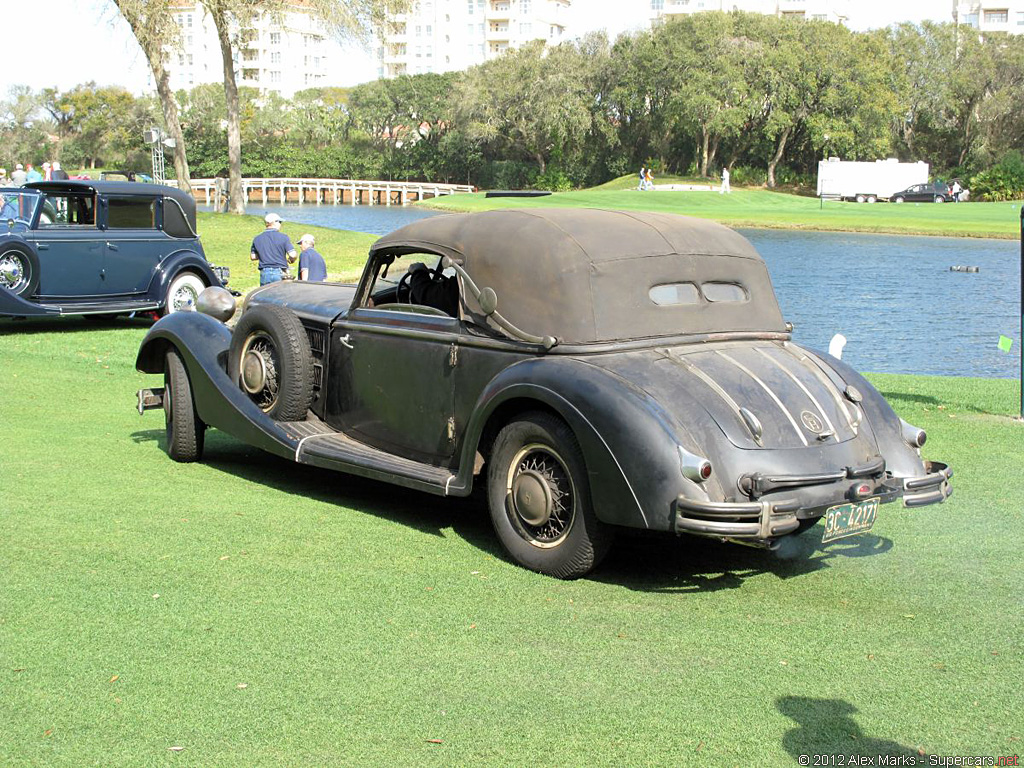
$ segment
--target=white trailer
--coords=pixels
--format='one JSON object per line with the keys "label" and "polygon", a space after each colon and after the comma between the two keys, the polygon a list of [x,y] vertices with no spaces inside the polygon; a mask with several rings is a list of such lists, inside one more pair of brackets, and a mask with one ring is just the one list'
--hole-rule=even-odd
{"label": "white trailer", "polygon": [[818,163],[817,196],[862,202],[874,202],[880,199],[887,199],[894,194],[916,184],[928,183],[929,165],[923,162],[911,163],[901,163],[895,158],[870,162],[842,161],[835,157],[831,157]]}

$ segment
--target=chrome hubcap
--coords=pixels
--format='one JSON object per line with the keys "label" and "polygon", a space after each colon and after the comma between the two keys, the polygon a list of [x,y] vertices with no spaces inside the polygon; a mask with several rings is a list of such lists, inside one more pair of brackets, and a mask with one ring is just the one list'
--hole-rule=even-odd
{"label": "chrome hubcap", "polygon": [[185,283],[177,289],[174,294],[172,300],[173,311],[190,311],[194,310],[198,295],[194,287]]}
{"label": "chrome hubcap", "polygon": [[270,338],[263,333],[255,333],[248,338],[241,352],[240,367],[241,386],[263,411],[269,411],[276,403],[279,387],[279,367],[276,348]]}
{"label": "chrome hubcap", "polygon": [[511,522],[522,537],[535,546],[545,548],[557,546],[568,534],[571,529],[576,507],[575,489],[564,462],[558,454],[549,447],[541,444],[532,444],[524,447],[517,453],[510,465],[506,487],[507,506]]}
{"label": "chrome hubcap", "polygon": [[27,281],[25,268],[19,255],[14,252],[9,252],[0,256],[0,285],[12,291],[16,291],[22,288]]}

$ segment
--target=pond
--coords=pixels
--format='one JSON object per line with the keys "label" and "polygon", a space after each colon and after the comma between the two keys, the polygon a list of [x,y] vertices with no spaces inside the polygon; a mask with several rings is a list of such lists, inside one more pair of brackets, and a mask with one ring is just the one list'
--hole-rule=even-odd
{"label": "pond", "polygon": [[[776,230],[741,229],[766,260],[785,319],[795,323],[794,339],[804,345],[825,351],[833,334],[842,333],[848,340],[842,358],[858,370],[874,372],[1017,378],[1020,371],[1020,247],[1017,241]],[[262,215],[273,210],[287,220],[381,235],[410,222],[436,213],[413,207],[291,205],[287,206],[249,206],[252,213]],[[1001,334],[1014,339],[1011,354],[1003,353],[996,345]],[[978,266],[978,273],[950,272],[952,265]]]}

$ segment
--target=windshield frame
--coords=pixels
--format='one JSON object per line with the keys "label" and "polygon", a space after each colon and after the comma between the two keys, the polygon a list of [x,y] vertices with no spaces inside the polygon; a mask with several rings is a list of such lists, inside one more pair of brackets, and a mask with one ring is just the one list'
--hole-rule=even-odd
{"label": "windshield frame", "polygon": [[[13,230],[16,225],[23,224],[26,230],[34,227],[43,195],[39,190],[20,188],[1,188],[0,193],[0,232]],[[20,196],[24,202],[18,205],[21,215],[15,217],[8,215],[8,207],[15,196]]]}

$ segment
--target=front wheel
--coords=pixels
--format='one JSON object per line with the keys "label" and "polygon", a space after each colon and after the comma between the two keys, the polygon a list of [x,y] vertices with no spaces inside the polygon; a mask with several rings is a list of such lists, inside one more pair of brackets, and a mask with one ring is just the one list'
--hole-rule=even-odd
{"label": "front wheel", "polygon": [[855,201],[858,203],[863,203],[867,200],[866,199],[865,195],[861,194],[857,194],[855,197]]}
{"label": "front wheel", "polygon": [[877,200],[877,196],[872,194],[873,195],[868,195],[867,199],[867,203],[872,204],[873,204],[878,201]]}
{"label": "front wheel", "polygon": [[901,196],[895,196],[892,201],[897,204],[901,204],[904,202],[904,198]]}
{"label": "front wheel", "polygon": [[492,523],[502,545],[517,563],[531,570],[564,579],[578,578],[592,570],[608,552],[612,537],[609,527],[598,520],[592,508],[588,479],[582,453],[572,432],[560,419],[545,413],[530,413],[503,428],[496,439],[489,462],[488,477],[488,500]]}
{"label": "front wheel", "polygon": [[934,203],[943,203],[945,202],[945,198],[941,195],[936,195],[934,198]]}
{"label": "front wheel", "polygon": [[27,298],[33,295],[38,287],[39,279],[39,260],[34,251],[24,243],[14,241],[0,247],[0,285],[13,293],[17,296]]}
{"label": "front wheel", "polygon": [[203,280],[192,272],[185,272],[177,275],[169,286],[163,311],[164,315],[180,311],[195,311],[199,294],[207,287]]}
{"label": "front wheel", "polygon": [[205,425],[196,413],[189,380],[186,369],[177,350],[171,349],[166,353],[164,379],[165,385],[163,401],[165,416],[167,451],[171,458],[179,462],[193,462],[201,459],[204,447]]}

